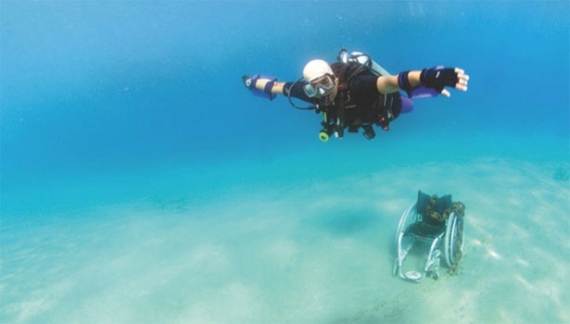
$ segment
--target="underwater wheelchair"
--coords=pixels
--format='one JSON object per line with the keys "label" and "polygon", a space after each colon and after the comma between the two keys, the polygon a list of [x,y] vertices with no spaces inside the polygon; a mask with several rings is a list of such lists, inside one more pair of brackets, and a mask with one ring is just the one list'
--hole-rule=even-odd
{"label": "underwater wheelchair", "polygon": [[[449,269],[449,274],[455,274],[462,256],[464,232],[463,228],[463,220],[465,205],[460,202],[453,203],[449,194],[440,198],[436,196],[431,196],[419,191],[417,200],[404,211],[400,219],[396,235],[397,256],[394,262],[393,275],[410,281],[421,282],[426,276],[437,280],[439,276],[438,272],[442,255]],[[409,259],[404,268],[404,262],[411,254],[415,252],[415,259],[417,267],[424,266],[420,271],[409,266]],[[421,251],[425,251],[428,246],[429,250],[426,260],[421,257]]]}

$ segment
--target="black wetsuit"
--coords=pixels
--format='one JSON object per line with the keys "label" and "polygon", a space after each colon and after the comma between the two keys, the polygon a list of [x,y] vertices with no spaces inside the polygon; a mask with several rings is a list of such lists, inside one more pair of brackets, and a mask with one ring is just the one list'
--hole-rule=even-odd
{"label": "black wetsuit", "polygon": [[[386,110],[390,109],[391,118],[389,118],[388,123],[399,115],[401,110],[401,98],[398,92],[388,95],[384,95],[378,92],[376,84],[378,76],[370,73],[364,73],[356,76],[347,82],[348,86],[346,97],[344,124],[345,126],[354,129],[363,124],[381,124],[381,118],[386,115]],[[333,102],[328,105],[326,105],[316,98],[309,98],[303,88],[306,82],[286,82],[284,89],[284,94],[288,96],[289,92],[291,96],[318,106],[319,110],[327,113],[328,119],[334,121],[337,117],[337,111]]]}

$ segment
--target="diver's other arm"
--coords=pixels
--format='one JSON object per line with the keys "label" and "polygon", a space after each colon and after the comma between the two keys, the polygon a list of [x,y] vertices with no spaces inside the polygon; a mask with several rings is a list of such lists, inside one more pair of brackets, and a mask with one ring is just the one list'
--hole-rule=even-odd
{"label": "diver's other arm", "polygon": [[273,100],[277,94],[283,94],[285,83],[283,82],[277,82],[276,78],[257,75],[250,77],[246,75],[241,77],[244,84],[253,94]]}
{"label": "diver's other arm", "polygon": [[450,92],[444,87],[453,87],[462,91],[467,91],[469,77],[461,68],[449,68],[438,67],[428,69],[402,72],[397,75],[385,76],[379,77],[377,81],[377,88],[380,93],[391,93],[403,90],[409,93],[415,88],[422,86],[432,89],[445,96],[450,97]]}
{"label": "diver's other arm", "polygon": [[[285,82],[275,82],[271,85],[270,90],[272,94],[283,94],[283,89],[285,85]],[[256,83],[255,85],[256,89],[263,91],[268,83],[270,82],[270,79],[259,78]]]}

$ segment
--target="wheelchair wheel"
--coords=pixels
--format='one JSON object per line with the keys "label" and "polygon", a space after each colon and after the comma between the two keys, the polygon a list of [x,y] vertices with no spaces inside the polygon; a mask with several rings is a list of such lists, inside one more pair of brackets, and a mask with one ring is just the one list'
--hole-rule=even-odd
{"label": "wheelchair wheel", "polygon": [[398,275],[399,268],[398,261],[400,259],[396,258],[394,262],[392,275],[394,276],[394,277]]}
{"label": "wheelchair wheel", "polygon": [[400,219],[397,231],[395,238],[395,245],[398,246],[398,240],[399,234],[405,232],[406,230],[409,226],[417,221],[418,215],[416,209],[416,203],[414,203],[408,207],[403,213]]}
{"label": "wheelchair wheel", "polygon": [[446,262],[449,267],[456,265],[459,261],[462,255],[464,234],[463,227],[463,220],[458,218],[455,213],[452,213],[447,220],[445,236],[444,243],[444,253]]}

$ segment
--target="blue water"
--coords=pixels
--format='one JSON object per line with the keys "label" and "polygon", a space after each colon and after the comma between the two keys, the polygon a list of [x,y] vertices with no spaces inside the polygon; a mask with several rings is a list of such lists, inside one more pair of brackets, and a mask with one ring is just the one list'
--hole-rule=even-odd
{"label": "blue water", "polygon": [[[567,1],[432,2],[374,1],[343,2],[307,1],[159,1],[5,1],[0,3],[1,220],[2,276],[0,311],[9,322],[57,322],[75,306],[60,307],[52,313],[48,304],[27,313],[14,305],[25,304],[25,295],[42,284],[27,286],[20,296],[14,286],[33,277],[21,268],[36,264],[39,277],[50,268],[49,261],[17,256],[29,246],[43,245],[29,236],[49,237],[60,228],[73,234],[71,222],[84,227],[98,217],[111,217],[119,225],[137,217],[98,215],[98,210],[137,203],[148,208],[182,211],[202,207],[201,217],[220,216],[203,205],[232,207],[231,199],[249,201],[257,211],[255,194],[265,192],[267,201],[278,200],[322,182],[311,194],[334,195],[329,187],[342,182],[346,191],[358,190],[357,184],[386,169],[405,178],[405,185],[379,180],[384,194],[403,203],[393,207],[398,215],[418,189],[450,191],[471,186],[479,174],[494,179],[493,170],[460,169],[470,182],[449,182],[412,173],[426,165],[446,167],[478,163],[495,166],[498,178],[512,165],[521,168],[514,176],[527,177],[526,169],[547,180],[547,188],[508,187],[527,192],[555,187],[556,201],[540,200],[540,204],[569,205],[570,143],[570,6]],[[294,110],[283,96],[272,102],[252,96],[241,83],[242,74],[274,75],[284,82],[298,79],[307,60],[320,57],[333,62],[341,46],[368,53],[391,73],[443,64],[463,68],[471,77],[468,92],[452,91],[452,97],[418,100],[414,111],[394,121],[389,132],[377,131],[377,137],[369,142],[361,134],[347,134],[343,140],[318,141],[320,117],[314,113]],[[181,315],[195,308],[151,303],[158,314]],[[552,321],[568,320],[568,295],[564,293],[561,305],[536,311],[555,309]],[[59,305],[73,305],[91,288],[83,287],[81,292],[72,289]],[[474,205],[478,194],[494,196],[494,184],[480,184],[480,191],[469,191]],[[174,217],[148,217],[162,228],[177,228]],[[266,309],[249,320],[288,318],[279,312]],[[319,227],[337,230],[351,220],[318,221]],[[111,225],[90,233],[94,241],[114,231]],[[325,315],[298,316],[310,322],[328,321]],[[160,253],[143,265],[169,263]],[[373,217],[346,228],[378,224]],[[136,322],[136,317],[114,318],[119,322]],[[563,225],[568,225],[568,210],[562,209]],[[103,309],[107,299],[92,297]],[[76,265],[89,261],[63,258]],[[65,250],[52,240],[51,250]],[[483,321],[505,319],[500,317],[482,317]],[[291,199],[293,205],[309,202]],[[570,262],[566,244],[565,265]],[[345,214],[356,213],[344,205]],[[246,235],[234,238],[247,243]],[[86,251],[96,247],[84,242]],[[503,202],[486,202],[493,207]],[[128,304],[127,310],[141,304]],[[125,276],[131,272],[116,270]]]}

